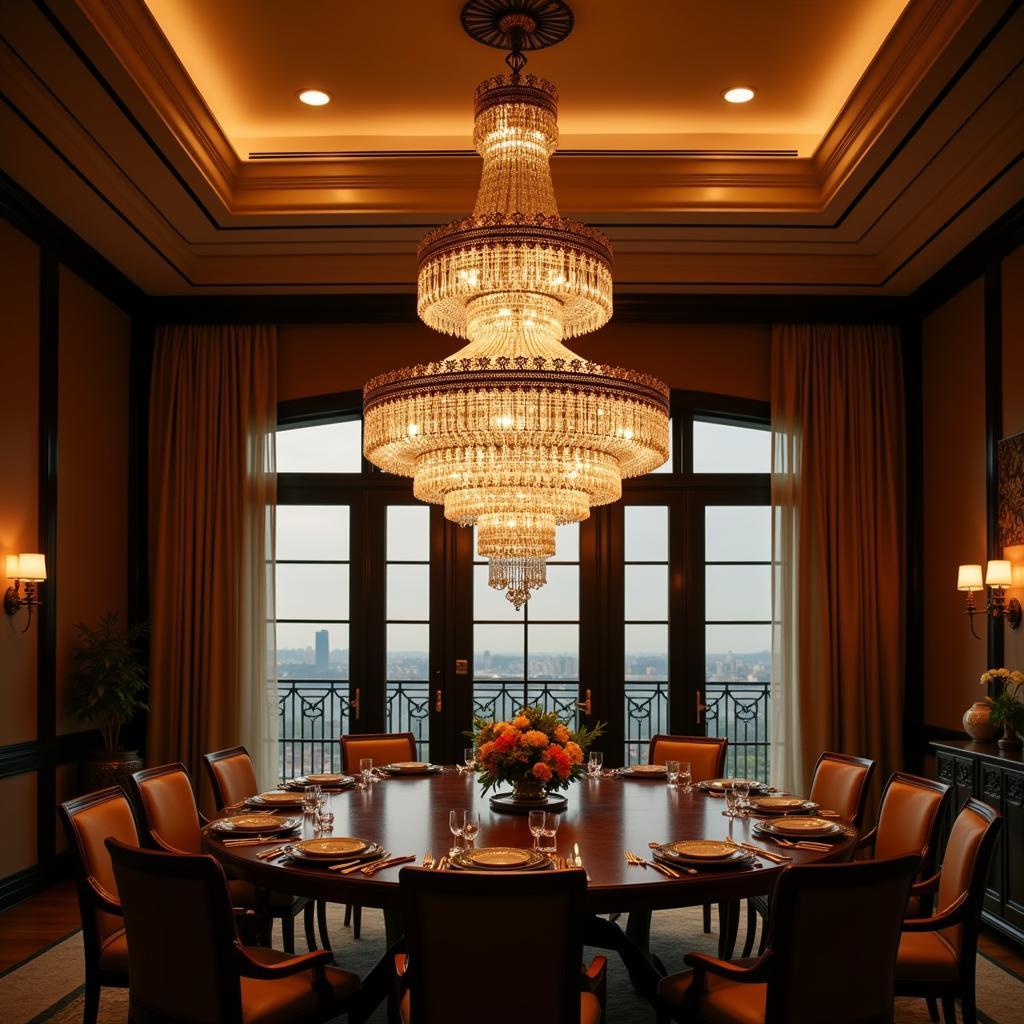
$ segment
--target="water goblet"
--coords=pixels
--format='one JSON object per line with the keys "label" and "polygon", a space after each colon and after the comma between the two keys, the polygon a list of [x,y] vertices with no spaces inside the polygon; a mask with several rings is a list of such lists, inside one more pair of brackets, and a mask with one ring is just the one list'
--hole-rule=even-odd
{"label": "water goblet", "polygon": [[475,839],[479,832],[480,828],[480,819],[478,811],[468,810],[465,813],[465,823],[463,827],[463,835],[465,839],[465,848],[469,849],[473,848]]}
{"label": "water goblet", "polygon": [[311,785],[305,787],[303,793],[302,810],[307,814],[315,814],[320,805],[321,793],[321,785]]}
{"label": "water goblet", "polygon": [[666,763],[666,777],[668,786],[674,788],[678,785],[679,778],[680,762],[676,760],[668,760]]}
{"label": "water goblet", "polygon": [[589,777],[594,778],[600,777],[603,765],[603,753],[599,751],[591,751],[588,758],[587,771]]}
{"label": "water goblet", "polygon": [[541,810],[531,810],[529,813],[529,830],[534,839],[533,846],[534,850],[540,850],[540,839],[543,834],[545,811]]}
{"label": "water goblet", "polygon": [[333,812],[329,810],[327,805],[320,808],[315,817],[315,829],[318,834],[323,835],[332,833],[335,816]]}
{"label": "water goblet", "polygon": [[725,792],[725,802],[726,808],[724,813],[726,817],[732,819],[737,817],[737,810],[739,798],[737,793],[734,787],[729,787]]}
{"label": "water goblet", "polygon": [[359,762],[360,777],[364,788],[368,788],[373,782],[373,762],[372,758],[362,758]]}
{"label": "water goblet", "polygon": [[677,784],[683,793],[690,793],[692,790],[692,767],[691,762],[680,761]]}
{"label": "water goblet", "polygon": [[475,749],[471,747],[464,749],[464,768],[461,770],[469,771],[473,771],[475,767]]}
{"label": "water goblet", "polygon": [[745,817],[749,813],[750,807],[749,798],[751,786],[750,780],[744,779],[736,779],[733,784],[733,790],[736,794],[737,798],[737,808],[740,816]]}
{"label": "water goblet", "polygon": [[449,851],[449,856],[454,856],[463,849],[465,839],[464,834],[467,812],[465,809],[451,809],[449,816],[449,828],[455,838],[453,847]]}
{"label": "water goblet", "polygon": [[556,852],[557,846],[555,838],[560,822],[560,818],[557,813],[549,812],[544,812],[544,820],[541,832],[544,842],[537,848],[542,852],[549,853]]}

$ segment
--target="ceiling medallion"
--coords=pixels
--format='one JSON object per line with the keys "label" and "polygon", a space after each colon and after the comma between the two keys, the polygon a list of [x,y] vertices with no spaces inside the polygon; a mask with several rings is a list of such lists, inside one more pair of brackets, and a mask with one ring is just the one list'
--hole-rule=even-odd
{"label": "ceiling medallion", "polygon": [[418,249],[418,315],[430,327],[469,341],[447,360],[400,369],[371,379],[364,388],[364,447],[366,458],[384,471],[413,477],[416,498],[445,506],[445,517],[461,525],[477,525],[479,554],[489,559],[489,585],[504,591],[518,610],[546,580],[546,561],[555,554],[556,526],[586,520],[592,507],[619,499],[622,478],[646,474],[667,460],[669,396],[665,383],[644,374],[589,362],[565,347],[563,341],[601,328],[612,315],[611,246],[603,234],[559,215],[548,162],[557,147],[557,92],[550,82],[523,72],[526,51],[558,43],[572,31],[572,11],[560,0],[471,0],[462,9],[462,26],[476,41],[510,50],[506,60],[512,72],[483,81],[475,91],[474,144],[484,163],[473,215],[428,233]]}

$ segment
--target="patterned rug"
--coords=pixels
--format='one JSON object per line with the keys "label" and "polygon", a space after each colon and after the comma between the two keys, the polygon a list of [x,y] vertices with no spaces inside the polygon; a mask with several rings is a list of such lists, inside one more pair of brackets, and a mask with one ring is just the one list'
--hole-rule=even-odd
{"label": "patterned rug", "polygon": [[[0,977],[0,1021],[7,1024],[79,1024],[82,1020],[84,971],[80,931],[59,942]],[[1024,980],[992,960],[979,955],[977,981],[979,1017],[983,1024],[1014,1024],[1024,1019]],[[685,951],[716,952],[716,939],[702,933],[700,908],[657,912],[653,918],[651,947],[671,970],[681,965]],[[329,920],[332,942],[338,962],[348,969],[365,975],[384,950],[383,918],[379,911],[363,910],[362,936],[357,943],[343,926],[341,907],[330,907]],[[655,1018],[651,1006],[633,993],[621,964],[613,954],[609,956],[608,1024],[651,1024]],[[124,1024],[127,1020],[127,992],[105,989],[101,1000],[99,1024]],[[927,1024],[929,1018],[922,1000],[898,999],[895,1017],[898,1024]],[[386,1016],[382,1007],[371,1019],[372,1024],[385,1024]],[[600,950],[587,950],[587,960]],[[306,947],[300,939],[300,952]]]}

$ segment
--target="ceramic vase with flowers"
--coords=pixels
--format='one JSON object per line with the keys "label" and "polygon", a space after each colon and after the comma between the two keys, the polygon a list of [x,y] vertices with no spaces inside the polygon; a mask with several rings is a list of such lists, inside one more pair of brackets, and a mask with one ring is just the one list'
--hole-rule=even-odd
{"label": "ceramic vase with flowers", "polygon": [[585,751],[602,732],[601,724],[592,729],[581,727],[574,731],[554,712],[538,707],[523,707],[510,721],[474,720],[473,742],[478,776],[484,792],[500,784],[511,784],[515,802],[541,804],[546,802],[548,794],[566,788],[585,774]]}
{"label": "ceramic vase with flowers", "polygon": [[1020,750],[1024,744],[1021,734],[1024,730],[1024,672],[1002,668],[988,670],[979,678],[982,686],[995,686],[996,694],[985,698],[989,708],[989,720],[993,726],[1002,726],[1003,734],[997,742],[1000,749],[1009,750]]}

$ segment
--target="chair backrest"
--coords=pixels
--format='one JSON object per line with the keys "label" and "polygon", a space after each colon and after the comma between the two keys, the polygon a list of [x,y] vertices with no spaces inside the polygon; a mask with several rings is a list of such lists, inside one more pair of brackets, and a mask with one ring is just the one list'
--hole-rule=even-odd
{"label": "chair backrest", "polygon": [[877,821],[874,852],[876,859],[886,859],[913,852],[923,853],[926,868],[935,861],[935,838],[952,790],[947,784],[897,771],[889,778],[883,793]]}
{"label": "chair backrest", "polygon": [[815,1024],[826,1019],[832,1024],[892,1024],[895,974],[903,917],[914,877],[919,870],[921,857],[913,855],[891,860],[788,867],[779,876],[772,903],[769,976],[767,986],[765,1024]]}
{"label": "chair backrest", "polygon": [[649,745],[649,764],[663,764],[670,760],[690,762],[693,782],[723,777],[728,740],[724,737],[702,736],[679,736],[658,734],[652,738]]}
{"label": "chair backrest", "polygon": [[121,895],[128,946],[130,983],[129,1017],[133,1024],[171,1024],[199,1022],[234,1024],[242,1019],[239,974],[234,952],[235,926],[224,872],[214,858],[132,848],[113,839],[107,843]]}
{"label": "chair backrest", "polygon": [[825,751],[819,758],[815,767],[809,798],[827,809],[835,810],[842,820],[858,828],[862,826],[865,803],[871,778],[875,768],[875,762],[869,759]]}
{"label": "chair backrest", "polygon": [[488,1024],[572,1024],[579,1021],[586,882],[584,871],[494,874],[445,872],[406,868],[400,874],[401,901],[409,956],[408,978],[410,995],[411,1024],[451,1024],[456,1021],[487,1020]]}
{"label": "chair backrest", "polygon": [[207,770],[218,812],[228,805],[237,804],[260,791],[250,755],[243,745],[203,755],[203,762]]}
{"label": "chair backrest", "polygon": [[1003,821],[998,812],[987,804],[973,798],[966,803],[957,816],[946,843],[935,910],[936,915],[947,909],[964,893],[968,894],[968,917],[966,922],[943,930],[942,935],[957,952],[962,965],[965,960],[973,961],[976,954],[976,944],[988,873],[998,831]]}
{"label": "chair backrest", "polygon": [[86,954],[91,959],[98,957],[100,948],[104,940],[123,926],[120,918],[97,908],[90,880],[94,882],[116,902],[119,898],[119,891],[105,842],[110,835],[128,845],[139,846],[139,835],[133,810],[126,793],[119,787],[109,787],[60,804],[59,811],[74,864]]}
{"label": "chair backrest", "polygon": [[350,773],[359,771],[359,761],[364,758],[372,758],[375,768],[394,762],[416,760],[416,744],[414,735],[410,732],[404,733],[348,734],[340,736],[342,756],[342,771]]}
{"label": "chair backrest", "polygon": [[147,769],[133,774],[132,782],[137,804],[142,813],[143,825],[150,846],[178,853],[198,854],[202,851],[201,824],[197,805],[188,772],[183,764],[177,763]]}

